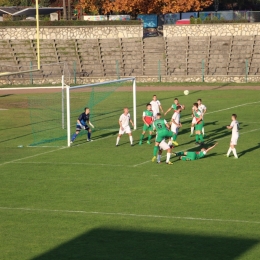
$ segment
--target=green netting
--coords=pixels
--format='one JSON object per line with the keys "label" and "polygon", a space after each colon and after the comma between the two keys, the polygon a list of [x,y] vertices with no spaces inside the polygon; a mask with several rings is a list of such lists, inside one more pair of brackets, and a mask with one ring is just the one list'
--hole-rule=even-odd
{"label": "green netting", "polygon": [[[93,87],[87,87],[70,90],[70,117],[71,125],[70,130],[72,135],[75,131],[76,123],[78,117],[83,111],[85,107],[90,107],[90,121],[94,124],[95,128],[92,135],[93,139],[97,138],[106,132],[117,131],[119,127],[118,122],[119,117],[122,113],[125,106],[129,107],[131,115],[132,114],[133,102],[132,83],[116,82],[108,84],[103,84]],[[62,92],[57,93],[45,94],[39,94],[36,96],[29,96],[29,103],[33,139],[32,146],[66,146],[67,142],[67,124],[66,119],[67,115],[66,108],[66,92],[63,97],[64,110],[62,110]],[[82,140],[86,138],[86,131],[82,131],[76,140]]]}

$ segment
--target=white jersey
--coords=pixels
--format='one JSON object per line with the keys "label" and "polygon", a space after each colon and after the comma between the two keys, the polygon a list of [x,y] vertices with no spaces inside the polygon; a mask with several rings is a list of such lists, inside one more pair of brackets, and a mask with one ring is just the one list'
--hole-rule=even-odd
{"label": "white jersey", "polygon": [[198,107],[198,108],[201,112],[202,114],[202,118],[207,108],[206,107],[204,104],[200,104]]}
{"label": "white jersey", "polygon": [[129,112],[126,116],[124,113],[120,116],[119,121],[120,121],[123,128],[127,127],[128,125],[129,127],[130,116]]}
{"label": "white jersey", "polygon": [[235,120],[231,122],[230,127],[232,127],[232,136],[238,136],[239,134],[239,124],[237,120]]}
{"label": "white jersey", "polygon": [[[178,125],[180,122],[180,113],[176,112],[175,112],[172,117],[172,118]],[[177,125],[175,123],[172,124]]]}
{"label": "white jersey", "polygon": [[153,115],[155,115],[160,112],[160,108],[161,104],[159,100],[154,101],[153,99],[150,103],[152,107]]}

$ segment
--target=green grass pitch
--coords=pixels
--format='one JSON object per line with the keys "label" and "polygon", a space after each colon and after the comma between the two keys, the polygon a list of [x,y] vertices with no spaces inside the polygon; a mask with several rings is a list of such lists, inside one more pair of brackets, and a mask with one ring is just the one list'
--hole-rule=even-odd
{"label": "green grass pitch", "polygon": [[[93,136],[94,142],[87,143],[83,135],[79,136],[71,148],[57,147],[27,147],[32,141],[30,114],[26,105],[28,95],[0,95],[0,102],[0,259],[6,260],[25,259],[37,260],[76,259],[150,259],[237,260],[260,259],[260,180],[259,175],[260,161],[260,121],[259,117],[260,103],[260,90],[196,90],[190,87],[190,95],[184,96],[182,91],[161,91],[158,86],[157,96],[165,110],[170,107],[174,97],[178,97],[181,104],[186,104],[186,109],[181,113],[183,126],[177,140],[179,144],[175,151],[190,149],[196,150],[194,138],[189,138],[190,126],[190,114],[192,103],[201,97],[208,109],[208,113],[205,117],[206,145],[219,141],[219,145],[203,159],[191,162],[178,161],[177,158],[172,158],[173,165],[166,165],[164,161],[159,165],[151,162],[154,140],[151,145],[145,144],[139,147],[138,142],[141,132],[141,118],[142,112],[154,93],[148,92],[138,92],[137,100],[138,108],[138,129],[133,132],[135,146],[130,147],[128,136],[124,135],[121,139],[119,147],[115,147],[116,131],[94,131]],[[228,149],[231,133],[224,127],[231,122],[231,113],[237,113],[241,129],[237,149],[239,160],[224,157]],[[117,118],[123,112],[119,108]],[[170,119],[171,113],[165,118]]]}

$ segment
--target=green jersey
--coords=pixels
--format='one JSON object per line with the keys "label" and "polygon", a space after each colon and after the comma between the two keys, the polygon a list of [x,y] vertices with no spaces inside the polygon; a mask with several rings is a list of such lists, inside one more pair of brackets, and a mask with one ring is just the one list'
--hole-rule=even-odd
{"label": "green jersey", "polygon": [[159,133],[165,130],[167,130],[167,125],[166,127],[167,121],[164,119],[158,119],[156,120],[155,120],[153,124],[155,129],[156,129],[157,133]]}
{"label": "green jersey", "polygon": [[153,119],[153,112],[148,110],[144,110],[146,111],[143,111],[143,117],[146,123],[150,125],[152,123]]}
{"label": "green jersey", "polygon": [[206,154],[206,152],[205,152],[199,151],[201,152],[196,153],[196,159],[200,159],[204,157]]}
{"label": "green jersey", "polygon": [[177,106],[180,106],[180,104],[177,104],[176,106],[175,102],[173,105],[172,103],[172,108],[175,110],[177,110]]}

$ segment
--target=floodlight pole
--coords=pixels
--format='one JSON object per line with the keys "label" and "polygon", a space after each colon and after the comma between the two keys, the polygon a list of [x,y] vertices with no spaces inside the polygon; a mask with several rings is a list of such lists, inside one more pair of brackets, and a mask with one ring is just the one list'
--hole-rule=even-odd
{"label": "floodlight pole", "polygon": [[66,87],[66,98],[67,108],[66,106],[67,112],[67,146],[70,147],[70,137],[71,133],[70,128],[70,90],[69,88],[71,87],[67,86]]}
{"label": "floodlight pole", "polygon": [[40,51],[39,36],[39,7],[38,0],[36,0],[36,32],[37,48],[37,67],[39,71],[40,69]]}
{"label": "floodlight pole", "polygon": [[136,108],[136,78],[134,78],[133,81],[133,112],[134,126],[134,130],[138,129],[137,128],[137,124],[136,113],[137,115]]}

